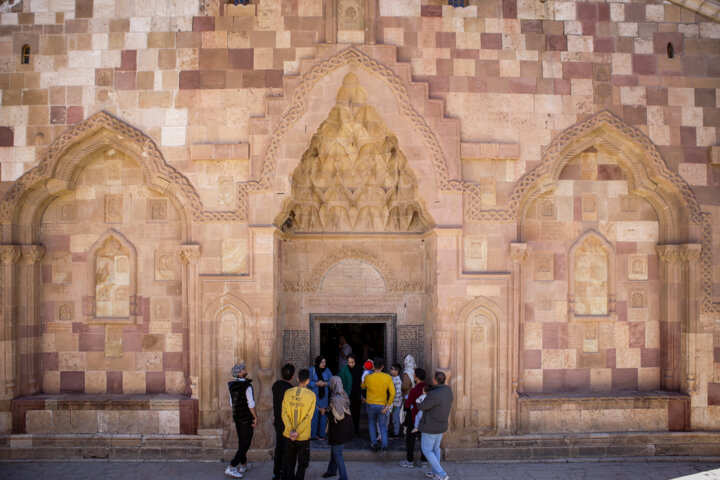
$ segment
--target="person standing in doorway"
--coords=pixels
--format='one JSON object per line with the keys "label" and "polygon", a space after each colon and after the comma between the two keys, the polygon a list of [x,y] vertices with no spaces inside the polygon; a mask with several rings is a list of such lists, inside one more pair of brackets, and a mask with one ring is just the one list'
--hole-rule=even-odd
{"label": "person standing in doorway", "polygon": [[338,353],[338,373],[348,362],[348,357],[352,352],[352,347],[347,342],[346,337],[341,334],[339,338]]}
{"label": "person standing in doorway", "polygon": [[339,474],[340,480],[348,480],[346,469],[343,456],[343,445],[353,438],[354,434],[350,408],[350,401],[346,392],[344,391],[341,379],[337,376],[332,376],[329,383],[330,393],[330,401],[327,414],[328,418],[328,443],[331,448],[331,457],[326,472],[321,476],[324,478],[329,478]]}
{"label": "person standing in doorway", "polygon": [[298,387],[286,390],[282,404],[282,417],[284,426],[283,439],[283,480],[304,480],[305,472],[309,464],[310,452],[310,433],[313,414],[315,410],[316,398],[315,394],[307,388],[309,382],[310,372],[306,369],[301,369],[298,373]]}
{"label": "person standing in doorway", "polygon": [[246,364],[244,362],[233,367],[231,371],[234,380],[228,383],[232,413],[238,437],[238,449],[230,464],[225,471],[226,475],[236,478],[242,478],[244,473],[251,468],[247,460],[247,455],[257,423],[257,418],[251,380],[247,378]]}
{"label": "person standing in doorway", "polygon": [[430,473],[434,474],[434,480],[448,480],[448,476],[440,464],[441,454],[440,446],[443,434],[448,430],[448,421],[453,397],[453,393],[449,386],[445,385],[446,377],[442,371],[436,371],[434,375],[434,385],[428,389],[425,400],[417,406],[423,415],[420,421],[419,429],[422,434],[421,441],[421,448],[431,467],[426,474]]}
{"label": "person standing in doorway", "polygon": [[388,425],[390,420],[392,420],[392,433],[391,437],[395,438],[400,436],[400,431],[401,427],[400,423],[401,411],[403,407],[402,382],[399,376],[402,368],[398,363],[391,364],[390,372],[395,390],[395,396],[391,408],[391,413],[388,417]]}
{"label": "person standing in doorway", "polygon": [[[387,453],[388,443],[386,416],[395,397],[395,388],[390,375],[382,372],[384,365],[384,361],[381,357],[377,357],[373,363],[373,373],[369,374],[363,381],[361,386],[367,390],[367,395],[366,400],[370,434],[370,446],[372,451],[376,452],[380,449],[380,454],[383,458]],[[377,443],[376,420],[380,431],[381,445],[379,448]]]}
{"label": "person standing in doorway", "polygon": [[325,414],[329,401],[329,395],[328,382],[332,375],[330,369],[326,367],[326,358],[321,355],[316,357],[314,366],[310,368],[310,376],[309,387],[316,395],[316,406],[312,421],[311,439],[325,440],[327,418]]}
{"label": "person standing in doorway", "polygon": [[[362,386],[361,388],[363,370],[357,358],[353,353],[348,356],[348,365],[339,373],[342,379],[345,392],[348,393],[350,401],[350,409],[355,435],[359,433],[360,412],[362,403]],[[346,388],[346,380],[348,385]]]}
{"label": "person standing in doorway", "polygon": [[284,426],[282,418],[282,404],[284,397],[286,391],[292,388],[292,379],[294,375],[295,369],[294,365],[288,363],[281,368],[281,378],[276,381],[271,387],[273,399],[274,422],[274,426],[276,434],[276,445],[274,455],[273,480],[278,480],[282,478],[283,438]]}

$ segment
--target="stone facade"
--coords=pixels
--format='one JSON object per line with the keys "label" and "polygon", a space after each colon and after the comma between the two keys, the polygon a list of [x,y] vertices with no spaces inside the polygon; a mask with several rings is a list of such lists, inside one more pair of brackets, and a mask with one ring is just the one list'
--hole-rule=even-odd
{"label": "stone facade", "polygon": [[709,431],[720,429],[720,159],[720,5],[715,1],[578,1],[468,0],[457,9],[440,0],[253,0],[237,7],[222,0],[131,1],[87,0],[0,1],[0,358],[0,434],[217,434],[229,448],[235,441],[225,381],[234,362],[248,362],[262,421],[253,446],[262,450],[273,444],[270,386],[284,360],[307,364],[322,348],[318,331],[322,323],[369,323],[383,327],[388,362],[412,353],[428,368],[445,370],[456,395],[448,446],[481,446],[477,436],[586,432]]}

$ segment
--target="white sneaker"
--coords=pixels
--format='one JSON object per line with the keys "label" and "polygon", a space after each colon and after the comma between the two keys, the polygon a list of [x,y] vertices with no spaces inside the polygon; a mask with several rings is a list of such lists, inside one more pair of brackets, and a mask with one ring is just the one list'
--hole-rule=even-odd
{"label": "white sneaker", "polygon": [[240,473],[244,473],[251,469],[251,465],[252,464],[248,463],[245,465],[239,465],[237,468],[237,469]]}
{"label": "white sneaker", "polygon": [[449,480],[449,476],[447,475],[444,476],[440,475],[435,475],[435,480]]}
{"label": "white sneaker", "polygon": [[399,462],[400,466],[403,467],[408,468],[412,468],[414,467],[414,463],[413,462],[409,462],[406,460],[401,460],[403,461]]}
{"label": "white sneaker", "polygon": [[243,478],[243,474],[239,472],[237,468],[229,466],[225,469],[225,474],[231,477],[238,478]]}
{"label": "white sneaker", "polygon": [[435,475],[431,468],[430,470],[426,470],[424,473],[425,476],[432,479],[435,479]]}

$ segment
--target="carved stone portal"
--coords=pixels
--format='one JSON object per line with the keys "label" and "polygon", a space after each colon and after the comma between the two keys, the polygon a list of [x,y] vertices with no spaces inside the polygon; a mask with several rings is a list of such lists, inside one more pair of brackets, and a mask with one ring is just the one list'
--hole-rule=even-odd
{"label": "carved stone portal", "polygon": [[282,214],[277,219],[277,223],[284,231],[301,232],[331,231],[336,232],[360,231],[419,232],[427,230],[430,224],[417,197],[417,180],[408,167],[406,157],[400,150],[397,137],[389,130],[373,107],[367,104],[367,93],[353,73],[346,75],[337,96],[337,103],[316,133],[292,176],[292,198],[288,200]]}

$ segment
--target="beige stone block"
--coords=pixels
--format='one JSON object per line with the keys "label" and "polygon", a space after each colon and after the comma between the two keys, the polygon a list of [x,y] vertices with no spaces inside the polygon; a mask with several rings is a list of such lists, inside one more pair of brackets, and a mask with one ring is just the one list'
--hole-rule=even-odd
{"label": "beige stone block", "polygon": [[159,433],[159,412],[150,410],[140,410],[137,412],[138,420],[138,428],[137,433]]}
{"label": "beige stone block", "polygon": [[634,242],[652,242],[657,243],[659,236],[659,225],[657,221],[618,221],[616,226],[617,230],[617,241]]}
{"label": "beige stone block", "polygon": [[26,412],[26,432],[29,434],[41,434],[53,432],[53,424],[52,411],[48,410],[31,410]]}
{"label": "beige stone block", "polygon": [[660,348],[660,328],[659,321],[654,320],[650,320],[645,323],[645,348]]}
{"label": "beige stone block", "polygon": [[656,390],[660,388],[660,375],[661,369],[658,367],[653,367],[649,368],[638,368],[638,386],[639,390],[648,391],[652,390]]}
{"label": "beige stone block", "polygon": [[237,239],[227,238],[222,240],[222,273],[233,274],[242,274],[248,272],[247,257],[247,239]]}
{"label": "beige stone block", "polygon": [[157,371],[162,370],[162,352],[137,352],[135,356],[135,369],[139,371]]}
{"label": "beige stone block", "polygon": [[675,106],[686,107],[695,106],[695,91],[693,88],[685,87],[671,87],[667,89],[668,91],[668,106]]}
{"label": "beige stone block", "polygon": [[182,334],[175,334],[169,333],[165,335],[165,351],[170,352],[182,352],[184,349],[183,341],[184,342]]}
{"label": "beige stone block", "polygon": [[186,394],[186,383],[184,373],[180,371],[165,371],[166,381],[166,389],[167,393],[172,394]]}
{"label": "beige stone block", "polygon": [[523,325],[524,339],[523,343],[524,349],[529,350],[536,350],[542,348],[542,324],[538,322],[525,322]]}
{"label": "beige stone block", "polygon": [[159,411],[158,414],[158,423],[159,421],[158,433],[163,434],[180,434],[180,420],[178,411]]}
{"label": "beige stone block", "polygon": [[466,76],[475,77],[475,59],[453,59],[453,74],[456,76]]}
{"label": "beige stone block", "polygon": [[468,235],[464,237],[464,270],[470,272],[480,272],[487,271],[487,237],[484,236]]}
{"label": "beige stone block", "polygon": [[59,352],[59,369],[62,371],[82,371],[86,369],[85,352]]}
{"label": "beige stone block", "polygon": [[661,125],[651,125],[649,128],[649,135],[654,144],[661,145],[670,145],[670,127]]}
{"label": "beige stone block", "polygon": [[119,422],[120,412],[108,410],[98,411],[98,433],[111,434],[119,432]]}
{"label": "beige stone block", "polygon": [[681,163],[679,166],[679,174],[691,185],[706,186],[708,183],[707,176],[708,172],[708,168],[706,164]]}
{"label": "beige stone block", "polygon": [[532,370],[525,370],[523,373],[523,388],[525,392],[541,392],[543,383],[543,371],[540,369],[534,369]]}
{"label": "beige stone block", "polygon": [[495,285],[469,285],[466,290],[467,296],[470,297],[498,297],[502,295],[502,287]]}
{"label": "beige stone block", "polygon": [[125,410],[118,412],[118,422],[117,433],[138,433],[138,411],[134,410]]}
{"label": "beige stone block", "polygon": [[92,410],[70,410],[71,429],[72,433],[88,434],[97,433],[98,431],[98,411]]}
{"label": "beige stone block", "polygon": [[641,352],[640,348],[621,348],[619,345],[616,351],[616,368],[639,368],[641,364]]}
{"label": "beige stone block", "polygon": [[387,17],[419,17],[421,12],[421,0],[379,0],[379,8],[380,16]]}
{"label": "beige stone block", "polygon": [[626,322],[617,322],[614,327],[615,348],[628,348],[629,342],[629,324]]}
{"label": "beige stone block", "polygon": [[87,251],[92,244],[97,240],[97,235],[91,234],[76,234],[70,236],[70,251],[74,253],[81,253]]}
{"label": "beige stone block", "polygon": [[0,412],[0,434],[5,435],[9,435],[12,431],[12,414],[9,412]]}
{"label": "beige stone block", "polygon": [[107,373],[104,371],[85,371],[85,392],[89,394],[94,394],[105,393],[107,388],[106,383]]}
{"label": "beige stone block", "polygon": [[611,390],[612,386],[612,369],[608,368],[591,368],[590,371],[591,391],[607,391]]}
{"label": "beige stone block", "polygon": [[43,371],[42,384],[43,392],[47,394],[58,394],[60,390],[60,371]]}
{"label": "beige stone block", "polygon": [[620,89],[620,94],[621,102],[625,104],[631,104],[646,105],[646,91],[645,87],[626,86],[622,86]]}
{"label": "beige stone block", "polygon": [[123,393],[127,394],[138,393],[146,393],[146,376],[144,371],[124,371],[123,374]]}

